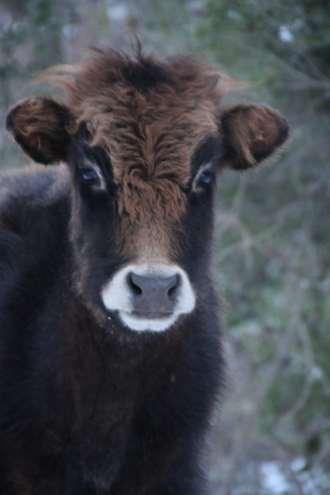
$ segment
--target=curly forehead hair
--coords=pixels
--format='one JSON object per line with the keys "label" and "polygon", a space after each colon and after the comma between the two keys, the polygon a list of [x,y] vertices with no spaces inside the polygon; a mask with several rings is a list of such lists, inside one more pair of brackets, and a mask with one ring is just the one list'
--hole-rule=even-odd
{"label": "curly forehead hair", "polygon": [[189,57],[176,57],[159,60],[142,54],[140,48],[132,57],[110,49],[105,51],[95,50],[93,56],[79,64],[57,66],[45,72],[41,78],[53,85],[63,88],[67,94],[68,104],[75,118],[76,125],[85,122],[92,137],[92,144],[100,145],[110,154],[113,167],[114,178],[119,188],[118,203],[120,212],[125,213],[129,222],[146,221],[147,217],[162,218],[173,221],[179,219],[185,210],[185,195],[182,190],[189,179],[191,157],[196,146],[204,136],[218,131],[217,116],[221,97],[235,83],[227,77]]}

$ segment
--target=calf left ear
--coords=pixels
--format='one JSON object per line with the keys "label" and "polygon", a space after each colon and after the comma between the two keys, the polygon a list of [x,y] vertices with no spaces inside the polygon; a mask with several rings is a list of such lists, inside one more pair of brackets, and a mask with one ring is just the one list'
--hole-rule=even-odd
{"label": "calf left ear", "polygon": [[73,120],[70,111],[64,106],[49,98],[36,97],[27,99],[20,102],[11,109],[7,117],[6,124],[7,130],[12,133],[15,139],[25,152],[28,155],[37,162],[47,164],[65,160],[67,156],[70,139],[68,129]]}
{"label": "calf left ear", "polygon": [[223,158],[226,164],[231,167],[238,170],[243,170],[256,165],[260,162],[267,158],[287,140],[289,132],[289,128],[287,122],[279,113],[272,109],[264,106],[250,105],[237,105],[225,111],[222,115],[220,125],[220,131],[222,136],[224,147],[224,154]]}

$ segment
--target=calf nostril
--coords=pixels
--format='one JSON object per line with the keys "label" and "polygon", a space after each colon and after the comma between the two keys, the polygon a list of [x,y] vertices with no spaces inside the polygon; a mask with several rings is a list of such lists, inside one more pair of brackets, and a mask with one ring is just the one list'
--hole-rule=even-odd
{"label": "calf nostril", "polygon": [[168,276],[152,274],[138,274],[133,271],[127,274],[127,285],[130,292],[132,302],[136,308],[147,307],[151,306],[160,308],[161,306],[165,312],[169,312],[176,302],[178,288],[181,280],[179,274]]}
{"label": "calf nostril", "polygon": [[132,272],[130,272],[127,276],[127,281],[128,285],[133,293],[137,296],[142,295],[143,291],[139,284],[139,277],[137,276]]}
{"label": "calf nostril", "polygon": [[167,290],[167,294],[170,299],[174,299],[175,297],[180,284],[180,277],[178,274],[174,274],[169,281],[168,289]]}

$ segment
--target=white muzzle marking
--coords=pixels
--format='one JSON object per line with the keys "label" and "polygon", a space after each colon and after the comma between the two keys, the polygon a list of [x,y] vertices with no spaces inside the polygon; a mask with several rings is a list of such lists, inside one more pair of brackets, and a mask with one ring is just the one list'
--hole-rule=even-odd
{"label": "white muzzle marking", "polygon": [[[148,264],[130,264],[119,270],[104,286],[101,291],[101,296],[103,303],[107,310],[117,313],[122,323],[130,329],[139,332],[163,332],[173,326],[178,319],[180,315],[187,314],[193,311],[196,303],[196,297],[193,289],[186,272],[176,265],[158,264],[159,263]],[[138,315],[134,311],[132,299],[132,294],[128,282],[128,275],[133,272],[138,275],[148,276],[170,277],[177,274],[180,278],[180,285],[177,292],[174,307],[172,313],[163,317],[155,318],[150,318]]]}

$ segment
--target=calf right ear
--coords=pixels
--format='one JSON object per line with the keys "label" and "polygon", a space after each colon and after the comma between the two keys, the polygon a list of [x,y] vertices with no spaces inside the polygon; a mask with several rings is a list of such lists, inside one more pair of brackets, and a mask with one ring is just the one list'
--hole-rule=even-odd
{"label": "calf right ear", "polygon": [[34,97],[24,100],[20,102],[9,111],[6,121],[6,127],[27,155],[37,162],[45,164],[49,164],[61,161],[66,159],[71,138],[68,129],[73,122],[73,118],[68,108],[49,98]]}

